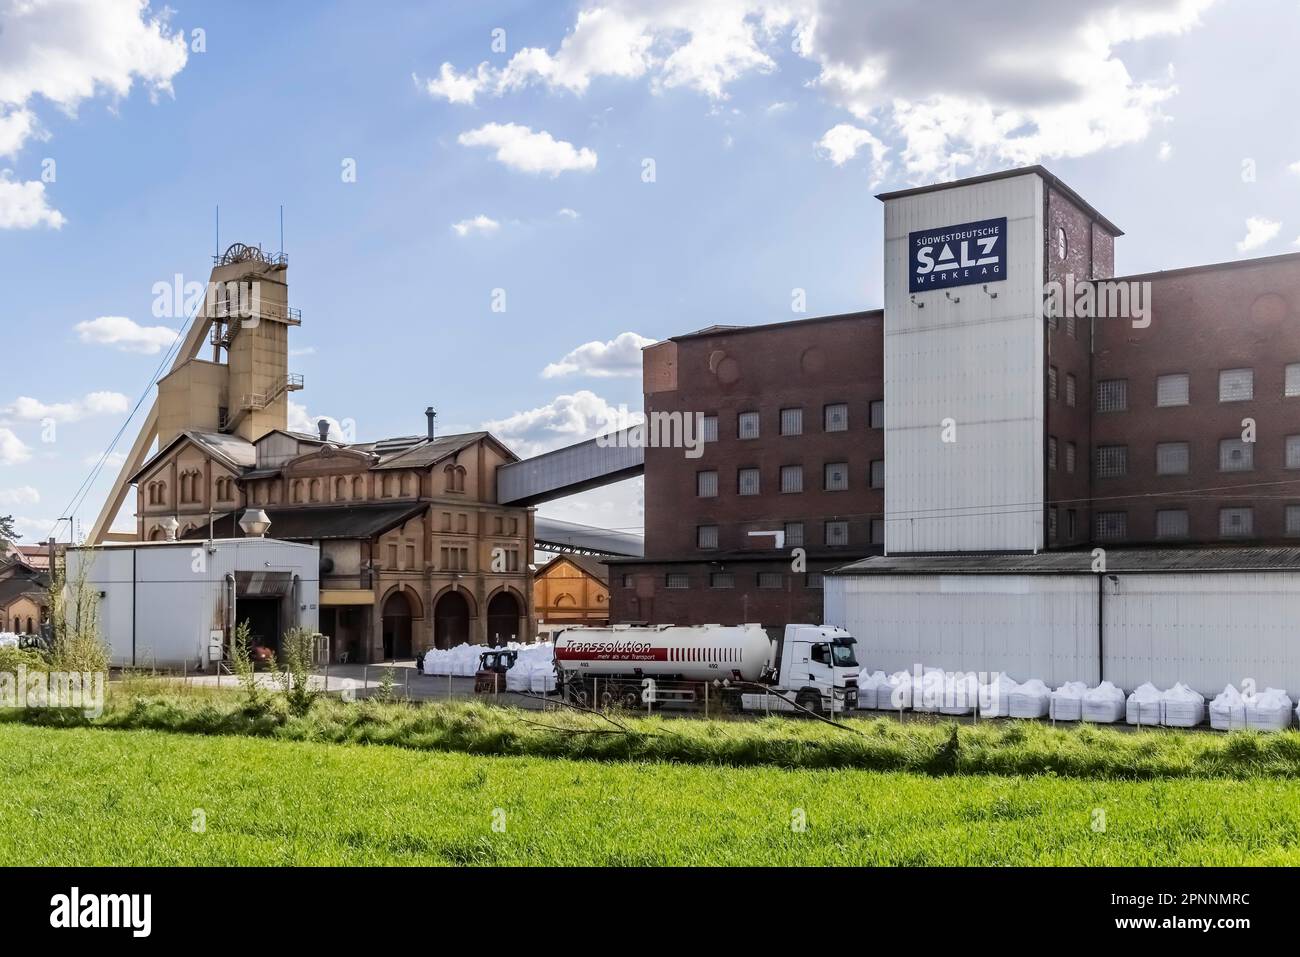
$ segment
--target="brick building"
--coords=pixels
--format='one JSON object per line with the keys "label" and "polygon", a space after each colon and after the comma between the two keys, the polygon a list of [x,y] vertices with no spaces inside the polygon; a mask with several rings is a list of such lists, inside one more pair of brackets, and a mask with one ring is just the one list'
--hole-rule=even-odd
{"label": "brick building", "polygon": [[[1300,538],[1300,254],[1114,278],[1115,225],[1048,171],[1033,167],[881,195],[886,207],[886,309],[877,311],[751,327],[714,327],[663,341],[644,352],[645,410],[703,413],[710,442],[694,461],[677,449],[646,449],[646,558],[611,562],[611,620],[685,623],[756,621],[768,626],[822,618],[820,572],[875,553],[1024,552],[1103,545],[1277,543]],[[1000,275],[909,293],[900,253],[922,233],[999,222],[948,223],[1001,213]],[[1103,282],[1141,285],[1149,294],[1149,323],[1055,312],[1047,305],[1048,286]],[[951,420],[962,431],[962,443],[944,444],[938,425]],[[792,570],[792,547],[807,550],[807,570]]]}

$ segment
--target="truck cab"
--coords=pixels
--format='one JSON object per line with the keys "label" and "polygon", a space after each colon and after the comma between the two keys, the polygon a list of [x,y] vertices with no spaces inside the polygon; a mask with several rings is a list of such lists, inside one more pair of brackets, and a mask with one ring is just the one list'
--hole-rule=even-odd
{"label": "truck cab", "polygon": [[823,625],[791,624],[786,627],[780,651],[778,683],[800,705],[819,714],[835,714],[853,712],[857,707],[859,666],[854,653],[855,639],[844,629]]}

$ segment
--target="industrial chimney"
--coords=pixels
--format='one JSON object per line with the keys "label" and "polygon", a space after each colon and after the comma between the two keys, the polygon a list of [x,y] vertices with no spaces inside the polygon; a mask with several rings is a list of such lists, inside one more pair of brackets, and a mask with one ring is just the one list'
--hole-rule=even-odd
{"label": "industrial chimney", "polygon": [[323,418],[318,420],[317,424],[319,437],[322,442],[326,442],[328,438],[329,428],[329,421]]}
{"label": "industrial chimney", "polygon": [[435,437],[435,430],[436,412],[431,406],[426,408],[425,413],[427,420],[427,438],[432,441]]}

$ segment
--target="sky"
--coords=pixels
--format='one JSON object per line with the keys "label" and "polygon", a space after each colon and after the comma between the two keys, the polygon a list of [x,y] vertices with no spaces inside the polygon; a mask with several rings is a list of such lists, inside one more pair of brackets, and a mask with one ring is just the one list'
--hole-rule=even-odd
{"label": "sky", "polygon": [[[309,430],[321,415],[359,441],[423,432],[425,406],[437,408],[440,433],[487,428],[523,456],[603,433],[640,407],[640,348],[713,323],[756,324],[881,306],[881,191],[1042,162],[1127,232],[1115,250],[1120,274],[1300,251],[1300,125],[1294,121],[1294,56],[1300,25],[1298,0],[1081,0],[1068,4],[807,0],[299,3],[102,0],[0,0],[0,515],[12,513],[25,542],[88,531],[148,405],[159,366],[186,319],[161,291],[206,280],[215,248],[238,241],[287,252],[291,301],[304,316],[291,338],[291,370],[305,375],[289,424]],[[640,529],[643,497],[639,478],[542,506],[540,514],[612,528]],[[114,527],[134,529],[130,499]]]}

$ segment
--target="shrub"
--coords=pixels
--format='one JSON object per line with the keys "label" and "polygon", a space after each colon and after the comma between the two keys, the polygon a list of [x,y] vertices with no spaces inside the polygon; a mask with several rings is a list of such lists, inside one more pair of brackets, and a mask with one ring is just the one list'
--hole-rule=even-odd
{"label": "shrub", "polygon": [[299,716],[307,714],[318,693],[310,689],[314,633],[300,626],[289,630],[282,639],[282,649],[284,669],[280,674],[280,681],[283,697],[291,712]]}

